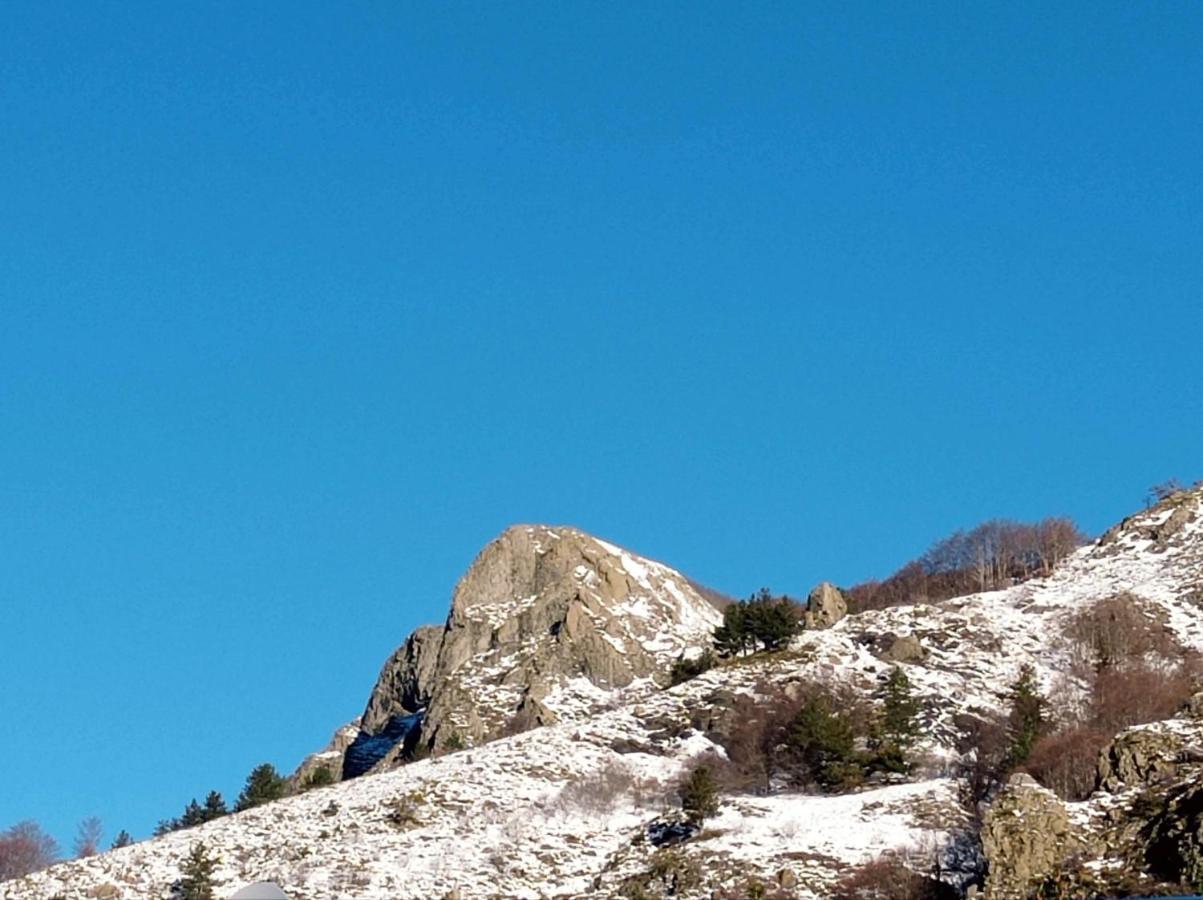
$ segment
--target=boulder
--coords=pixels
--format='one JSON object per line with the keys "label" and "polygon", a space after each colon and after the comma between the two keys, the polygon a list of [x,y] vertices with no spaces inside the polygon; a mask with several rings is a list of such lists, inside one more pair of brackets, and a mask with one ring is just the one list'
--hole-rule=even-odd
{"label": "boulder", "polygon": [[1100,755],[1098,781],[1102,789],[1114,793],[1126,787],[1146,785],[1161,781],[1175,772],[1185,745],[1183,737],[1175,731],[1156,726],[1132,729],[1119,734]]}
{"label": "boulder", "polygon": [[847,603],[841,592],[829,582],[822,582],[810,592],[804,617],[804,621],[806,629],[822,629],[831,627],[846,616],[848,610]]}
{"label": "boulder", "polygon": [[884,661],[898,663],[914,663],[922,661],[928,653],[915,635],[904,635],[900,636],[893,633],[888,633],[878,637],[873,646],[873,651],[876,656]]}

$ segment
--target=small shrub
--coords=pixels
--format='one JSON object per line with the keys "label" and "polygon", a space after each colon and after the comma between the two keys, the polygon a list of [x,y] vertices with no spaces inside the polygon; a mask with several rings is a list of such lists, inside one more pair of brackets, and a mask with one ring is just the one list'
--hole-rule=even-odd
{"label": "small shrub", "polygon": [[314,769],[304,780],[301,787],[302,791],[307,791],[316,788],[330,785],[335,783],[334,773],[328,765],[323,764]]}
{"label": "small shrub", "polygon": [[416,791],[397,796],[387,803],[385,809],[385,820],[396,828],[407,829],[415,827],[421,824],[420,810],[425,802],[425,798],[420,792]]}
{"label": "small shrub", "polygon": [[1181,655],[1178,645],[1164,625],[1164,617],[1139,598],[1131,594],[1122,593],[1098,601],[1074,617],[1069,626],[1068,635],[1082,647],[1097,669],[1110,668],[1154,656],[1170,659]]}
{"label": "small shrub", "polygon": [[1025,770],[1041,783],[1064,799],[1072,801],[1084,800],[1092,793],[1096,782],[1099,754],[1111,739],[1111,733],[1087,726],[1078,726],[1042,737],[1035,744],[1025,764]]}
{"label": "small shrub", "polygon": [[1174,715],[1195,691],[1195,679],[1184,665],[1165,668],[1145,663],[1133,663],[1120,669],[1110,668],[1100,671],[1095,679],[1089,705],[1090,720],[1099,728],[1113,734],[1124,728],[1168,718]]}
{"label": "small shrub", "polygon": [[731,762],[731,767],[740,778],[742,783],[734,781],[727,786],[734,788],[751,788],[759,793],[770,793],[775,780],[784,773],[786,742],[790,724],[801,705],[801,699],[792,697],[779,686],[758,685],[753,696],[741,695],[736,698],[723,734],[714,736],[724,747]]}
{"label": "small shrub", "polygon": [[665,790],[656,781],[639,777],[619,760],[611,760],[591,776],[572,780],[566,783],[555,800],[555,806],[565,813],[576,811],[597,815],[608,813],[629,797],[637,806],[643,806],[653,799],[658,803],[664,800]]}
{"label": "small shrub", "polygon": [[675,661],[670,672],[670,681],[672,687],[692,679],[715,667],[718,661],[712,650],[707,649],[697,657],[690,659],[682,658]]}
{"label": "small shrub", "polygon": [[857,745],[867,741],[875,720],[873,709],[852,692],[833,692],[818,683],[792,684],[792,694],[779,686],[760,686],[754,697],[738,697],[721,733],[714,736],[727,752],[730,764],[716,773],[730,789],[751,788],[765,794],[777,787],[817,787],[830,791],[850,788],[862,782],[873,764],[873,756],[857,749]]}
{"label": "small shrub", "polygon": [[852,870],[839,881],[831,895],[832,900],[945,900],[956,896],[956,892],[949,886],[932,877],[912,870],[897,855],[887,854],[876,858]]}

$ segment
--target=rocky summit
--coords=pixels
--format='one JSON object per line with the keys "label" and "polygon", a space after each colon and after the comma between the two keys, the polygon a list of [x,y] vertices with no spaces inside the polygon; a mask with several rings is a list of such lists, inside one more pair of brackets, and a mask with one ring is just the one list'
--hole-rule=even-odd
{"label": "rocky summit", "polygon": [[[1203,695],[1165,709],[1145,703],[1145,722],[1125,726],[1114,710],[1132,710],[1134,700],[1107,680],[1122,657],[1132,665],[1118,682],[1151,694],[1173,677],[1196,683],[1203,644],[1203,490],[1179,491],[1122,522],[1045,573],[998,590],[858,612],[834,585],[812,591],[799,631],[782,650],[744,654],[681,674],[679,664],[707,651],[723,613],[679,572],[569,528],[513,527],[484,549],[454,590],[447,622],[413,632],[386,662],[358,721],[339,730],[329,748],[306,761],[300,776],[324,764],[344,781],[0,885],[4,899],[167,897],[189,851],[201,841],[215,858],[218,898],[258,881],[275,881],[293,898],[681,898],[687,900],[762,898],[1094,897],[1187,891],[1203,882]],[[730,775],[775,704],[807,703],[817,689],[837,690],[842,712],[877,702],[902,672],[911,687],[917,724],[908,763],[857,778],[800,787],[780,770],[741,781]],[[1015,737],[1018,688],[1026,678],[1042,705],[1031,734],[1065,742],[1061,751],[1017,761],[1014,739],[992,769],[989,724]],[[700,762],[719,776],[699,796],[681,790],[684,776],[697,786]],[[881,733],[869,729],[866,748],[882,746]]]}
{"label": "rocky summit", "polygon": [[304,761],[293,780],[302,781],[319,766],[326,766],[336,777],[347,778],[385,769],[406,758],[460,749],[541,725],[583,718],[642,690],[666,685],[672,661],[705,645],[722,614],[679,572],[572,528],[515,525],[489,544],[477,557],[454,590],[446,624],[416,629],[385,663],[360,719],[339,731],[328,748]]}

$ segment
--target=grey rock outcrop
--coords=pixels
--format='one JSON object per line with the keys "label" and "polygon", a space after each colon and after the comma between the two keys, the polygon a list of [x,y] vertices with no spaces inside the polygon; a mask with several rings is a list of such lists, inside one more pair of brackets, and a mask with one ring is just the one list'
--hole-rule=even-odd
{"label": "grey rock outcrop", "polygon": [[421,626],[412,633],[384,664],[361,720],[362,729],[372,734],[383,729],[394,715],[417,713],[428,705],[440,648],[445,630],[445,626]]}
{"label": "grey rock outcrop", "polygon": [[290,781],[295,789],[303,787],[321,769],[325,769],[334,781],[340,780],[342,772],[344,756],[347,750],[354,742],[360,733],[360,720],[355,720],[338,729],[323,749],[306,757],[291,776]]}
{"label": "grey rock outcrop", "polygon": [[1063,859],[1068,855],[1075,840],[1066,807],[1052,792],[1040,786],[1029,775],[1019,774],[1012,777],[986,814],[982,831],[982,849],[990,867],[985,892],[987,900],[1021,900],[1030,896],[1033,890],[1043,879],[1056,872]]}
{"label": "grey rock outcrop", "polygon": [[610,702],[609,694],[641,681],[664,682],[673,660],[686,648],[707,645],[721,614],[682,574],[571,528],[515,525],[490,544],[477,557],[454,589],[449,617],[443,626],[417,629],[385,663],[365,709],[357,754],[385,748],[374,768],[389,767],[417,746],[436,753],[593,712]]}
{"label": "grey rock outcrop", "polygon": [[1099,760],[1098,783],[1102,789],[1114,793],[1126,787],[1140,786],[1162,781],[1176,771],[1179,758],[1185,748],[1183,736],[1176,731],[1159,724],[1151,727],[1132,729],[1118,735],[1102,753]]}
{"label": "grey rock outcrop", "polygon": [[804,617],[805,627],[809,629],[821,629],[831,627],[846,616],[848,610],[847,603],[841,592],[829,582],[822,582],[810,592]]}
{"label": "grey rock outcrop", "polygon": [[914,663],[922,661],[927,654],[919,639],[913,635],[897,635],[891,632],[880,636],[873,645],[873,652],[879,658],[887,662],[906,663]]}

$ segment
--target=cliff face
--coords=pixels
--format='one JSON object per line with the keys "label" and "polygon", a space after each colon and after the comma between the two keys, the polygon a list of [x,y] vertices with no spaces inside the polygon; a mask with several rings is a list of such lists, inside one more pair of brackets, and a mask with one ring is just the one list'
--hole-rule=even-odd
{"label": "cliff face", "polygon": [[345,778],[391,765],[404,756],[471,745],[508,733],[587,715],[612,703],[622,693],[663,682],[674,658],[706,643],[721,614],[678,572],[571,528],[516,525],[484,548],[455,588],[446,625],[418,628],[386,662],[369,698],[356,742],[347,747],[341,771]]}

